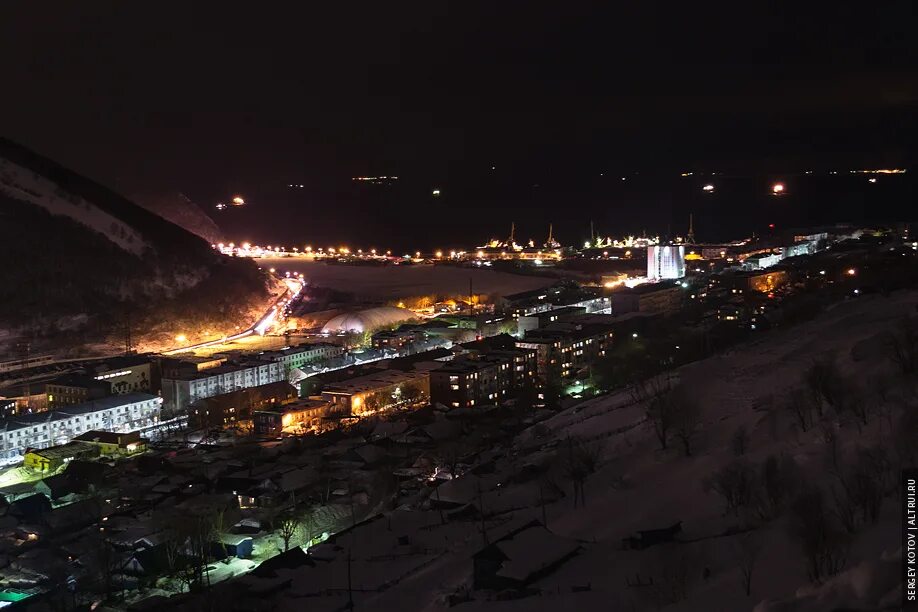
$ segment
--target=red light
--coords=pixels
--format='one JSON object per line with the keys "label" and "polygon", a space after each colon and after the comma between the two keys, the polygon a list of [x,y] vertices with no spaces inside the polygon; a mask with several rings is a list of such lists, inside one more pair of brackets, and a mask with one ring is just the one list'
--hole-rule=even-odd
{"label": "red light", "polygon": [[771,229],[773,229],[775,228],[775,224],[773,223],[771,223],[767,226]]}

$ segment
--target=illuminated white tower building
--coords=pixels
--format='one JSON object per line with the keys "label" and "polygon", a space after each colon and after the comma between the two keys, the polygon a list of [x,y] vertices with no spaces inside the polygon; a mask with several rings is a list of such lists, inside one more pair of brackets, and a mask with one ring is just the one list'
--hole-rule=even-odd
{"label": "illuminated white tower building", "polygon": [[660,245],[647,247],[647,277],[651,280],[656,280],[677,279],[685,276],[684,246],[680,245]]}

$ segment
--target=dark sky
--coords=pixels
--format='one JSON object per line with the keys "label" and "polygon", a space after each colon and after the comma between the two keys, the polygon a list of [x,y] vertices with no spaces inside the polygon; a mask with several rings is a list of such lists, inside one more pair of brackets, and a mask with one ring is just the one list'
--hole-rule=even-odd
{"label": "dark sky", "polygon": [[[558,219],[558,205],[581,226],[592,216],[614,226],[615,210],[641,224],[621,194],[594,184],[599,173],[667,173],[679,168],[710,169],[763,177],[811,166],[908,164],[914,160],[918,85],[915,2],[851,3],[603,3],[604,9],[560,2],[266,3],[8,2],[0,3],[0,132],[125,193],[180,190],[208,208],[232,192],[245,193],[253,203],[249,209],[217,218],[233,236],[244,230],[257,240],[366,240],[382,232],[403,237],[431,223],[445,221],[464,232],[500,224],[528,215],[534,225]],[[349,176],[397,173],[404,182],[385,194],[356,192]],[[427,196],[435,185],[451,196],[433,202]],[[291,181],[308,185],[296,195],[283,190]]]}

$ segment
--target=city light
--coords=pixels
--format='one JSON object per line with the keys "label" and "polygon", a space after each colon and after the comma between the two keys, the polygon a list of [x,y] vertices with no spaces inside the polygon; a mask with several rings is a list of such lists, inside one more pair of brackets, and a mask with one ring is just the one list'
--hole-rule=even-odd
{"label": "city light", "polygon": [[772,191],[773,195],[782,195],[785,191],[785,187],[783,183],[775,183],[772,187]]}
{"label": "city light", "polygon": [[851,268],[847,270],[847,274],[850,276],[854,276],[856,274],[856,270],[853,268]]}
{"label": "city light", "polygon": [[243,198],[237,195],[237,196],[233,197],[232,201],[233,205],[237,206],[241,206],[245,204],[245,202]]}
{"label": "city light", "polygon": [[439,189],[435,189],[433,190],[432,191],[432,196],[437,197],[441,194],[441,191]]}
{"label": "city light", "polygon": [[179,334],[175,337],[175,341],[179,343],[183,343],[187,341],[187,338],[185,334]]}
{"label": "city light", "polygon": [[702,191],[709,193],[714,192],[715,188],[713,184],[707,184],[702,187]]}

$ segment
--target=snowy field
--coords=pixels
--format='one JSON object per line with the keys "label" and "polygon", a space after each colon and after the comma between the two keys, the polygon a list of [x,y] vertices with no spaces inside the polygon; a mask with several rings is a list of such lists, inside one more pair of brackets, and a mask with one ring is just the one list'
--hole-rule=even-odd
{"label": "snowy field", "polygon": [[261,268],[274,268],[279,272],[287,271],[304,274],[308,283],[354,293],[361,298],[388,300],[421,295],[468,295],[470,278],[474,294],[491,294],[506,295],[531,290],[550,285],[555,281],[551,278],[526,276],[488,270],[435,265],[381,266],[332,265],[291,258],[266,258],[255,260]]}

